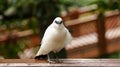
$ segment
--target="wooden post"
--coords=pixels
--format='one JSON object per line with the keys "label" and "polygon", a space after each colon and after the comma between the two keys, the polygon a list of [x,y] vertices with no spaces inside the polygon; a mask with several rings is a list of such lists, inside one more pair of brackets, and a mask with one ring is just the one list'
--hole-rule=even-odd
{"label": "wooden post", "polygon": [[98,46],[100,54],[102,54],[102,55],[107,53],[107,45],[105,35],[106,30],[105,27],[105,23],[104,12],[100,12],[98,15],[96,25],[98,36]]}

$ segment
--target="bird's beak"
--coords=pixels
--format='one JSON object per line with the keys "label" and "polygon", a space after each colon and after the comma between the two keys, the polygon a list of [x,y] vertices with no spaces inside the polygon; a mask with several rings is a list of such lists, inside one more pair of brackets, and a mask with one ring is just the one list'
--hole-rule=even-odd
{"label": "bird's beak", "polygon": [[62,20],[61,22],[58,24],[62,24]]}

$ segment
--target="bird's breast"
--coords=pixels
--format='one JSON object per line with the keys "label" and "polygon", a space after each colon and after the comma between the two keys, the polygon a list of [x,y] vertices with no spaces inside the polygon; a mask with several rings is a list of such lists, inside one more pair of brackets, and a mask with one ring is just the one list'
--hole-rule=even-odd
{"label": "bird's breast", "polygon": [[53,40],[56,42],[63,42],[62,39],[63,41],[66,35],[66,32],[63,30],[60,31],[56,31],[53,35],[54,35]]}

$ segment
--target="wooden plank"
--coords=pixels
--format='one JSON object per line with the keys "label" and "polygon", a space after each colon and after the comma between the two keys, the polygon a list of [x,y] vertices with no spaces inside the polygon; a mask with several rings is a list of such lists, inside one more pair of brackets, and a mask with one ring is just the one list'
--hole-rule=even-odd
{"label": "wooden plank", "polygon": [[[81,46],[80,48],[80,46],[76,48],[68,50],[67,51],[67,58],[91,58],[100,56],[103,55],[99,53],[99,49],[97,48],[99,48],[96,43],[94,44],[90,44],[85,46]],[[108,44],[106,48],[107,50],[107,54],[109,54],[120,50],[120,42],[115,43],[111,42],[110,41],[109,46]],[[114,40],[113,39],[113,41],[114,41]]]}
{"label": "wooden plank", "polygon": [[47,63],[47,61],[45,60],[41,60],[29,59],[0,59],[0,63]]}
{"label": "wooden plank", "polygon": [[63,62],[59,63],[51,63],[51,64],[47,62],[43,62],[43,60],[38,60],[37,62],[33,59],[23,59],[25,60],[21,59],[2,59],[4,60],[0,60],[0,65],[1,67],[5,66],[9,67],[12,66],[10,67],[15,66],[35,66],[44,67],[49,66],[47,67],[51,66],[49,67],[53,66],[56,67],[60,66],[58,67],[68,66],[72,67],[77,66],[90,66],[88,67],[93,66],[99,67],[102,66],[107,66],[111,67],[115,66],[113,67],[118,66],[119,67],[120,65],[120,59],[59,59]]}
{"label": "wooden plank", "polygon": [[[97,16],[98,15],[91,15],[77,19],[64,22],[66,23],[64,24],[71,30],[73,38],[74,37],[76,37],[91,33],[96,32],[97,28],[96,30],[96,25],[95,27],[97,20],[96,22]],[[105,26],[106,30],[113,29],[111,28],[119,27],[120,26],[120,22],[118,21],[120,21],[119,17],[119,13],[116,11],[110,11],[106,13],[105,22]]]}
{"label": "wooden plank", "polygon": [[[97,15],[99,14],[92,14],[94,15],[85,16],[87,17],[77,18],[73,20],[66,21],[65,24],[67,26],[71,26],[79,24],[90,23],[88,22],[97,20]],[[109,11],[105,12],[104,16],[105,14],[105,18],[113,17],[114,16],[118,16],[119,15],[119,11],[115,10],[117,11]]]}

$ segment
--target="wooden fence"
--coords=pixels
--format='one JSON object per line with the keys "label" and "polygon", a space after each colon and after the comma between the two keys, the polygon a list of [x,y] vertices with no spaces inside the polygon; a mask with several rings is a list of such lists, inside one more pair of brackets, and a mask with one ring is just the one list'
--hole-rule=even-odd
{"label": "wooden fence", "polygon": [[[74,38],[72,42],[72,44],[71,44],[66,47],[68,51],[67,50],[68,55],[66,55],[70,58],[84,58],[97,57],[103,54],[99,52],[104,49],[102,48],[100,48],[98,44],[98,36],[99,36],[97,32],[97,28],[96,26],[97,20],[97,16],[96,14],[94,15],[88,16],[80,19],[76,19],[69,21],[66,22],[66,25],[68,25],[68,28],[72,30],[72,34]],[[120,31],[119,33],[120,27],[119,27],[120,25],[119,12],[117,11],[108,11],[110,12],[106,12],[105,15],[105,24],[106,32],[105,36],[107,44],[106,43],[106,47],[104,43],[103,46],[106,50],[103,51],[106,51],[106,54],[113,53],[111,52],[119,51],[120,47],[119,43],[120,37]],[[99,29],[102,30],[104,29]]]}

